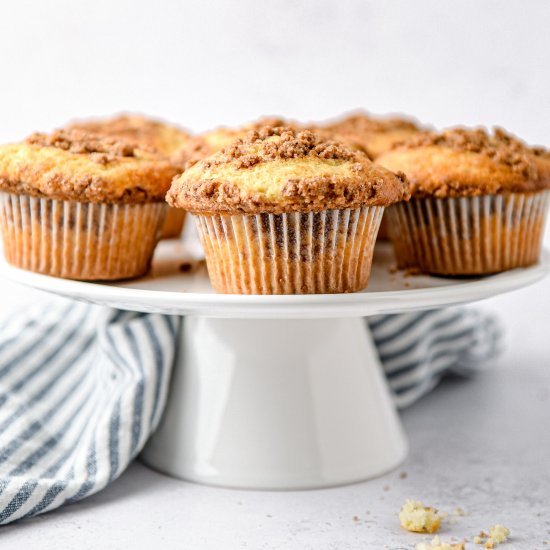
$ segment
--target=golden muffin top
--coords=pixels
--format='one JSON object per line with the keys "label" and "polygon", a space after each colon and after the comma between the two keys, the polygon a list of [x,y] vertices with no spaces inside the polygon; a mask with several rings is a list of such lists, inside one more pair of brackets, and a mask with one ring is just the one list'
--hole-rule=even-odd
{"label": "golden muffin top", "polygon": [[69,124],[66,129],[75,129],[120,139],[130,142],[143,149],[154,150],[164,157],[178,161],[178,156],[181,149],[191,137],[187,132],[176,126],[140,115],[132,114],[123,114],[111,118],[76,121]]}
{"label": "golden muffin top", "polygon": [[371,159],[375,159],[388,150],[395,144],[423,131],[421,127],[411,120],[403,118],[388,118],[374,117],[363,112],[359,112],[347,116],[335,122],[319,127],[324,133],[331,134],[336,138],[364,151]]}
{"label": "golden muffin top", "polygon": [[266,213],[303,212],[375,205],[387,205],[408,198],[408,188],[405,178],[373,164],[364,153],[352,149],[343,144],[328,140],[307,130],[302,131],[281,127],[266,127],[256,131],[252,131],[243,139],[238,139],[231,145],[205,159],[189,164],[185,172],[174,180],[166,199],[173,206],[204,214],[225,213]]}
{"label": "golden muffin top", "polygon": [[265,126],[276,127],[286,127],[292,125],[283,119],[278,117],[264,117],[236,128],[224,127],[219,127],[213,130],[192,137],[180,150],[180,163],[184,164],[189,161],[193,162],[207,157],[215,153],[232,144],[236,139],[245,137],[250,131],[257,130]]}
{"label": "golden muffin top", "polygon": [[10,192],[54,199],[98,203],[138,203],[163,201],[172,179],[180,170],[156,154],[138,149],[131,143],[78,130],[58,130],[50,134],[36,133],[22,142],[0,146],[0,189]]}
{"label": "golden muffin top", "polygon": [[550,170],[543,168],[545,153],[542,149],[538,153],[521,141],[500,129],[496,129],[492,135],[483,129],[454,128],[438,133],[420,134],[398,145],[392,150],[378,158],[377,162],[389,169],[403,171],[410,180],[412,196],[433,196],[437,197],[468,196],[523,191],[536,191],[550,187]]}

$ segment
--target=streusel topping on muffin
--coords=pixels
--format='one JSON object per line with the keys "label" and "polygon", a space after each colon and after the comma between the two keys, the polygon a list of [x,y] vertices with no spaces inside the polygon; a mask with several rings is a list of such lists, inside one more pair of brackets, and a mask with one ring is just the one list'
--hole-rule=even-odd
{"label": "streusel topping on muffin", "polygon": [[376,161],[390,170],[400,170],[406,173],[411,183],[411,192],[414,197],[429,196],[442,197],[473,196],[521,191],[526,192],[541,190],[550,187],[550,178],[541,170],[536,158],[534,150],[513,136],[500,129],[491,134],[483,129],[473,129],[455,128],[439,133],[417,135],[395,146]]}
{"label": "streusel topping on muffin", "polygon": [[243,139],[238,139],[230,146],[204,160],[189,164],[187,170],[179,177],[175,179],[168,194],[168,201],[171,205],[199,213],[240,212],[244,213],[308,211],[376,205],[384,206],[408,197],[408,190],[405,178],[375,165],[364,154],[338,142],[328,140],[308,130],[301,131],[282,127],[266,127],[256,131],[252,131]]}
{"label": "streusel topping on muffin", "polygon": [[424,130],[412,120],[401,118],[389,118],[375,117],[359,111],[342,119],[319,128],[323,133],[334,136],[334,139],[342,140],[354,147],[364,151],[371,159],[375,159],[389,149],[396,143],[408,138]]}
{"label": "streusel topping on muffin", "polygon": [[22,142],[0,146],[0,189],[14,193],[63,200],[73,200],[81,202],[136,203],[163,201],[171,180],[179,171],[175,166],[152,153],[138,148],[133,144],[120,139],[110,138],[78,130],[58,130],[50,134],[35,133]]}
{"label": "streusel topping on muffin", "polygon": [[151,149],[162,155],[169,157],[177,153],[180,149],[191,137],[187,132],[176,126],[157,120],[140,115],[132,114],[123,114],[111,118],[76,121],[68,125],[67,129],[75,129],[110,137],[123,139],[134,144],[142,149]]}
{"label": "streusel topping on muffin", "polygon": [[294,123],[290,123],[279,117],[263,117],[255,121],[248,123],[243,126],[234,128],[228,127],[220,127],[215,129],[193,137],[183,146],[180,152],[180,159],[183,161],[195,161],[203,159],[213,154],[230,145],[238,138],[245,138],[250,131],[258,130],[264,127],[296,127]]}

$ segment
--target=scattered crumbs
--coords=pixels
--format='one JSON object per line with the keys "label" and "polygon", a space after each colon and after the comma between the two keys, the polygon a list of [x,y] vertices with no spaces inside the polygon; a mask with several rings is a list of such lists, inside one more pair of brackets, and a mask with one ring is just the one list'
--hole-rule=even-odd
{"label": "scattered crumbs", "polygon": [[365,515],[370,515],[370,511],[367,510],[365,513],[367,514]]}
{"label": "scattered crumbs", "polygon": [[203,259],[198,261],[186,261],[182,263],[178,266],[179,271],[183,273],[194,273],[202,269],[205,263]]}
{"label": "scattered crumbs", "polygon": [[271,518],[272,518],[272,515],[271,514],[267,514],[266,517]]}
{"label": "scattered crumbs", "polygon": [[403,272],[404,277],[416,276],[421,274],[421,271],[419,267],[413,266],[405,269],[404,270],[404,274]]}
{"label": "scattered crumbs", "polygon": [[398,270],[396,266],[390,266],[388,269],[388,273],[394,275],[392,274],[396,274]]}
{"label": "scattered crumbs", "polygon": [[390,490],[390,486],[389,485],[385,485],[383,488],[383,490],[387,492],[388,491]]}
{"label": "scattered crumbs", "polygon": [[440,536],[435,536],[430,543],[418,543],[416,546],[416,550],[464,550],[465,548],[464,542],[456,543],[452,543],[442,542],[439,537]]}
{"label": "scattered crumbs", "polygon": [[400,471],[399,478],[402,479],[406,479],[408,477],[408,473],[404,471],[402,471],[401,473]]}
{"label": "scattered crumbs", "polygon": [[461,508],[459,507],[458,507],[454,510],[453,515],[458,516],[465,516],[469,515],[468,513]]}
{"label": "scattered crumbs", "polygon": [[505,542],[508,538],[510,534],[510,530],[502,525],[498,524],[489,529],[489,534],[482,531],[474,538],[474,544],[484,544],[485,549],[492,549],[496,546],[500,544]]}
{"label": "scattered crumbs", "polygon": [[352,518],[354,522],[359,522],[360,520],[360,518],[359,517],[355,515],[356,516],[352,516],[354,517]]}
{"label": "scattered crumbs", "polygon": [[410,286],[411,286],[409,282],[405,281],[404,281],[403,285],[405,286],[403,287],[410,288]]}

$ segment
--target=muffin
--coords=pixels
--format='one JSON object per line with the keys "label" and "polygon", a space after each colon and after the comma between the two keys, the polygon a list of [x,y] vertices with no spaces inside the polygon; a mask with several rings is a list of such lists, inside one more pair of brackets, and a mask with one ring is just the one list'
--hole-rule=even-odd
{"label": "muffin", "polygon": [[418,135],[378,158],[377,162],[389,169],[403,171],[411,182],[411,202],[394,205],[387,212],[390,228],[390,237],[393,242],[399,267],[416,267],[426,273],[441,275],[483,275],[531,265],[539,261],[545,218],[549,199],[550,175],[548,156],[543,150],[535,150],[498,128],[493,135],[482,129],[465,129],[457,128],[434,134]]}
{"label": "muffin", "polygon": [[86,280],[114,280],[140,276],[147,272],[161,229],[167,207],[164,198],[172,179],[179,171],[171,164],[126,142],[77,130],[59,130],[49,135],[38,133],[19,143],[0,146],[0,223],[6,260],[15,266],[53,276]]}
{"label": "muffin", "polygon": [[311,132],[279,127],[267,127],[249,133],[245,139],[238,139],[230,146],[192,165],[172,183],[167,199],[172,206],[184,208],[197,215],[198,228],[205,251],[210,278],[215,290],[225,293],[261,294],[295,294],[352,292],[364,289],[368,283],[374,242],[384,208],[407,197],[408,190],[404,177],[374,165],[365,154],[351,149],[343,144],[327,140]]}
{"label": "muffin", "polygon": [[[154,151],[163,158],[172,162],[183,171],[185,163],[181,152],[191,138],[187,132],[180,128],[145,116],[133,114],[123,114],[111,118],[76,121],[68,125],[67,128],[81,130],[128,141],[143,149]],[[180,209],[168,209],[165,218],[161,238],[177,238],[181,234],[185,217],[185,211]]]}

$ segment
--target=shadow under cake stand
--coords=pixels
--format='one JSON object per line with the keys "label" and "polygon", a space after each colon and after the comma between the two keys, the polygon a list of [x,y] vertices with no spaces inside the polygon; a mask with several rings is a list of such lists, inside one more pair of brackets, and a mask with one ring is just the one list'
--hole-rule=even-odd
{"label": "shadow under cake stand", "polygon": [[407,455],[407,442],[364,317],[456,305],[487,298],[534,283],[550,271],[550,255],[545,253],[539,265],[482,278],[456,279],[423,276],[407,277],[401,272],[391,273],[392,257],[389,245],[377,245],[368,291],[351,294],[323,295],[259,296],[216,294],[209,283],[205,267],[192,258],[191,250],[179,241],[164,241],[158,246],[150,275],[141,279],[117,283],[88,283],[48,277],[1,264],[1,273],[13,281],[63,296],[122,309],[184,316],[168,401],[162,421],[140,457],[146,464],[171,476],[218,486],[257,489],[298,489],[326,487],[360,481],[385,473],[399,465]]}

